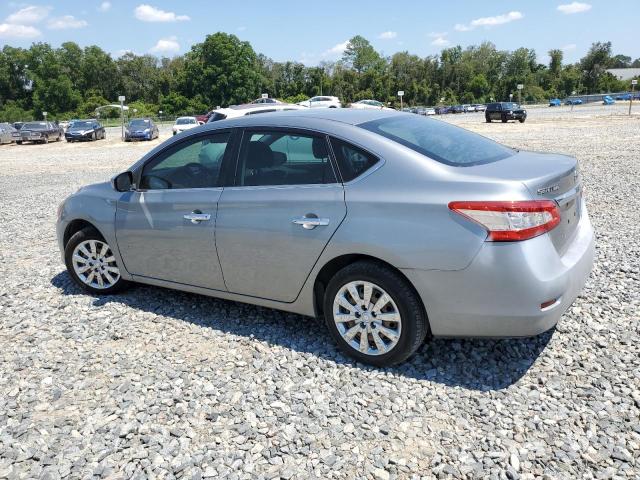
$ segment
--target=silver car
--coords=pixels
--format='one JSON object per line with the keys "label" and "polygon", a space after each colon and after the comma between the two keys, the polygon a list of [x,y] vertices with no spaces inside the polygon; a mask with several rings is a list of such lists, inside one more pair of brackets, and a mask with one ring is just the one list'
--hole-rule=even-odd
{"label": "silver car", "polygon": [[554,326],[579,293],[589,275],[594,257],[594,235],[585,207],[577,161],[569,156],[518,151],[438,120],[388,110],[316,109],[249,116],[207,124],[165,141],[112,181],[84,187],[60,204],[57,227],[59,245],[71,277],[87,291],[96,294],[113,293],[134,282],[172,288],[284,310],[308,316],[323,316],[329,330],[342,350],[358,360],[380,366],[398,364],[412,355],[427,336],[511,337],[536,335]]}

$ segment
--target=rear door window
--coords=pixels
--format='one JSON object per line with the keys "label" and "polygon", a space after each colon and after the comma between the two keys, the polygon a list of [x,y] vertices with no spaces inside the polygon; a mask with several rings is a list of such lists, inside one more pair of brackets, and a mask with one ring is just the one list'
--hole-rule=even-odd
{"label": "rear door window", "polygon": [[331,138],[331,144],[343,182],[348,182],[358,177],[374,166],[379,160],[374,156],[366,152],[359,148],[338,139]]}

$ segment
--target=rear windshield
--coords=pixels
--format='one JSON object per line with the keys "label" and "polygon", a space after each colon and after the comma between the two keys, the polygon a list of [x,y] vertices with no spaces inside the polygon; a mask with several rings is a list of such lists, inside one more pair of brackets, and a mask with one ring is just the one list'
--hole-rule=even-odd
{"label": "rear windshield", "polygon": [[361,124],[358,126],[405,146],[417,152],[444,164],[455,166],[469,166],[494,162],[512,156],[516,152],[487,138],[439,120],[415,116],[403,115],[385,118]]}
{"label": "rear windshield", "polygon": [[47,124],[43,122],[35,122],[31,123],[27,123],[23,125],[23,129],[28,130],[34,130],[45,129],[47,128]]}
{"label": "rear windshield", "polygon": [[142,119],[138,120],[132,120],[129,125],[132,127],[146,127],[150,126],[150,121],[145,119]]}
{"label": "rear windshield", "polygon": [[193,118],[179,118],[176,120],[176,124],[180,125],[191,124],[195,124],[196,122],[197,121]]}

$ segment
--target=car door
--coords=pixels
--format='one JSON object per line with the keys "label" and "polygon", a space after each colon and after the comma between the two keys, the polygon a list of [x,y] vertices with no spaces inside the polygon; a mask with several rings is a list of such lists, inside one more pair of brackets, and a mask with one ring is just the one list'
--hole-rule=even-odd
{"label": "car door", "polygon": [[307,277],[328,242],[346,215],[343,186],[337,180],[334,164],[329,155],[326,136],[312,132],[289,129],[247,129],[243,133],[234,186],[224,188],[219,202],[216,226],[216,238],[219,256],[227,287],[230,292],[292,303],[297,297]]}
{"label": "car door", "polygon": [[215,243],[215,226],[218,201],[222,192],[221,175],[222,167],[230,155],[232,134],[229,130],[193,135],[160,152],[135,173],[137,190],[127,193],[118,201],[116,215],[116,238],[127,271],[134,275],[218,290],[225,290]]}

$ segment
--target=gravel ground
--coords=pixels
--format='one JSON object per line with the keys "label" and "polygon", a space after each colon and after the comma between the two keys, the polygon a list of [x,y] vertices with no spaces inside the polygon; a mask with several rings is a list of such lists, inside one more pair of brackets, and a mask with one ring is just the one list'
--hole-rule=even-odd
{"label": "gravel ground", "polygon": [[72,284],[61,263],[54,235],[55,209],[62,199],[83,184],[103,180],[126,168],[157,142],[134,144],[118,143],[116,128],[108,132],[109,140],[88,144],[0,146],[0,392],[0,478],[185,478],[347,478],[636,479],[640,477],[640,241],[640,193],[638,173],[640,117],[623,117],[624,105],[604,112],[594,107],[531,110],[527,123],[485,124],[478,113],[445,118],[518,148],[571,153],[580,159],[589,210],[598,235],[597,262],[587,286],[555,330],[528,340],[437,340],[425,345],[411,361],[395,369],[381,370],[352,363],[337,351],[323,327],[308,319],[291,314],[157,288],[141,286],[114,297],[89,297]]}

